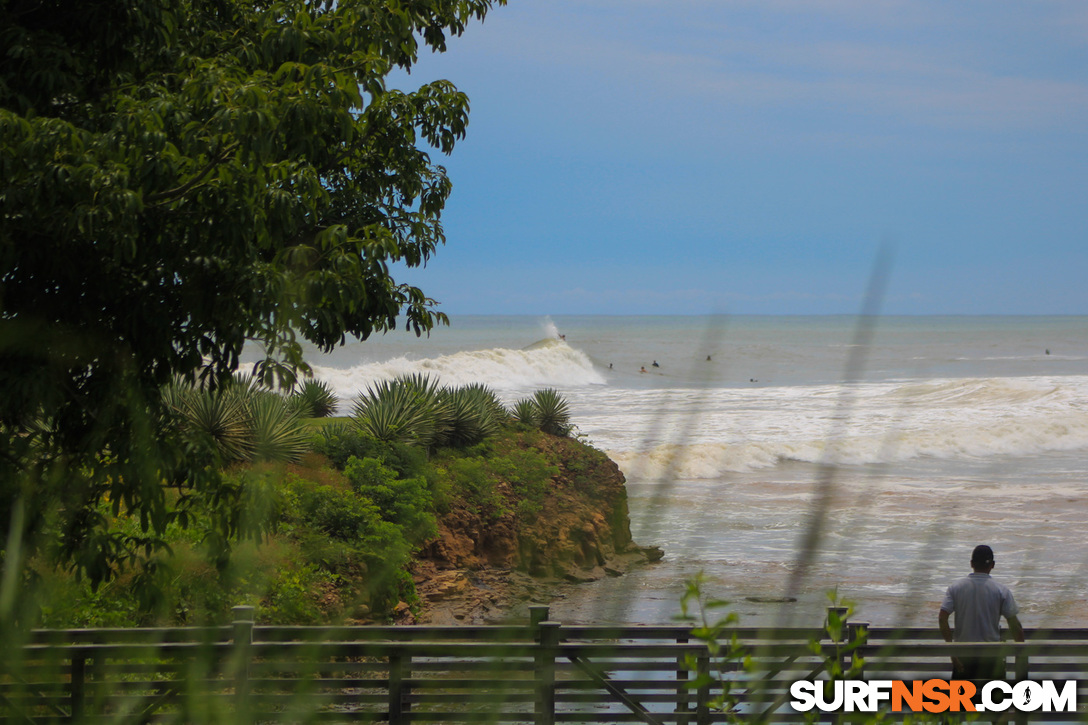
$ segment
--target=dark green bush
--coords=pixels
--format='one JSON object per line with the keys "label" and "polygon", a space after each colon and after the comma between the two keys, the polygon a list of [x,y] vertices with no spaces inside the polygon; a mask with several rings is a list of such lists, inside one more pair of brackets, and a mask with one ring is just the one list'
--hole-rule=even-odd
{"label": "dark green bush", "polygon": [[[331,537],[349,541],[357,541],[372,537],[388,538],[390,529],[395,527],[383,520],[376,505],[352,492],[322,485],[300,486],[297,493],[299,513],[302,520]],[[397,536],[400,532],[392,532],[393,537]]]}
{"label": "dark green bush", "polygon": [[428,469],[427,454],[423,449],[400,443],[380,441],[342,424],[333,424],[322,429],[319,436],[314,442],[314,450],[326,456],[338,470],[344,470],[350,458],[372,458],[391,468],[402,478],[413,478],[425,475]]}
{"label": "dark green bush", "polygon": [[383,519],[399,526],[404,539],[417,546],[437,534],[437,523],[433,511],[434,506],[426,480],[422,478],[398,479],[394,471],[382,465],[380,461],[372,458],[359,459],[352,457],[348,462],[344,472],[356,494],[374,503]]}

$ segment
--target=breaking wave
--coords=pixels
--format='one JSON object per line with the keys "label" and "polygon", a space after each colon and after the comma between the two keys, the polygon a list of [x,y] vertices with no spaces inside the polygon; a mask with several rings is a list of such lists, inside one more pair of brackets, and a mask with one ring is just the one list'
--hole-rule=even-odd
{"label": "breaking wave", "polygon": [[314,366],[315,376],[329,383],[343,399],[353,398],[374,382],[394,379],[400,376],[419,373],[439,380],[443,385],[457,386],[475,383],[485,384],[499,392],[516,392],[531,388],[600,385],[605,383],[605,379],[586,354],[557,339],[544,339],[520,350],[499,348],[459,352],[434,358],[414,359],[404,357],[378,362],[360,364],[347,369]]}
{"label": "breaking wave", "polygon": [[[749,472],[795,462],[858,466],[899,462],[917,458],[976,459],[998,456],[1020,456],[1062,451],[1088,450],[1088,406],[1085,402],[1088,377],[1062,378],[976,379],[860,385],[850,389],[848,406],[832,386],[810,386],[752,391],[721,391],[698,400],[695,424],[684,418],[682,406],[675,406],[662,417],[626,420],[627,429],[648,432],[641,437],[628,435],[626,441],[606,434],[597,438],[628,476],[641,479],[713,479],[730,472]],[[596,430],[582,426],[592,437]]]}

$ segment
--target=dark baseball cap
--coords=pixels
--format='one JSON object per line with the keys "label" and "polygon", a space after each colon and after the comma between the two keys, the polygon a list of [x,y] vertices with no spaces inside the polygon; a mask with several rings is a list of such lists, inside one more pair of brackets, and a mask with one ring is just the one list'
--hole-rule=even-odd
{"label": "dark baseball cap", "polygon": [[974,548],[971,559],[972,564],[986,565],[992,563],[994,560],[993,552],[990,546],[986,545],[979,545]]}

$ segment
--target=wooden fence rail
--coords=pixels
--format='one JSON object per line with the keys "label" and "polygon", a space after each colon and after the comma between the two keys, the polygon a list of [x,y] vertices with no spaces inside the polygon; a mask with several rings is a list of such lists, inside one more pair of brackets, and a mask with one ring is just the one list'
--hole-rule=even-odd
{"label": "wooden fence rail", "polygon": [[[238,607],[232,626],[199,628],[62,630],[36,631],[0,660],[0,723],[142,723],[223,722],[232,723],[388,721],[391,725],[432,722],[473,723],[641,722],[650,725],[706,725],[726,721],[799,722],[806,718],[789,707],[789,685],[798,679],[826,679],[828,663],[858,667],[865,679],[947,679],[950,656],[1005,656],[1010,678],[1081,680],[1088,666],[1088,629],[1030,631],[1028,643],[946,644],[935,629],[885,629],[854,622],[839,642],[830,640],[823,628],[729,629],[720,640],[726,655],[713,656],[706,643],[681,626],[565,626],[547,620],[546,608],[534,608],[529,626],[441,627],[256,627],[251,608]],[[1079,721],[1083,714],[1034,713],[1031,720]],[[1078,701],[1088,701],[1084,687],[1078,683]],[[727,689],[730,706],[722,707],[721,697]]]}

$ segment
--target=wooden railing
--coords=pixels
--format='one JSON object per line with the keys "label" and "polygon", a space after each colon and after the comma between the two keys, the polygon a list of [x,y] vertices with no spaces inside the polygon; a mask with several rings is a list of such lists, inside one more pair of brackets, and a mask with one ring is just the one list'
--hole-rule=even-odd
{"label": "wooden railing", "polygon": [[[733,720],[804,721],[789,705],[789,684],[798,679],[824,679],[831,661],[846,669],[855,664],[868,679],[947,679],[950,655],[994,655],[1007,657],[1010,678],[1081,679],[1088,667],[1088,630],[1032,631],[1026,644],[945,644],[934,629],[890,629],[851,624],[840,642],[831,641],[823,628],[729,629],[721,643],[728,655],[716,656],[684,626],[566,626],[547,620],[546,608],[535,608],[530,626],[438,627],[255,627],[250,608],[239,607],[232,626],[201,628],[64,630],[35,631],[0,661],[0,721],[27,723],[64,722],[218,722],[243,723],[383,720],[395,725],[423,722],[510,722],[549,725],[558,722],[634,722],[702,725]],[[1080,715],[1036,713],[1030,719],[1077,720]],[[725,682],[732,705],[723,708],[717,699]]]}

